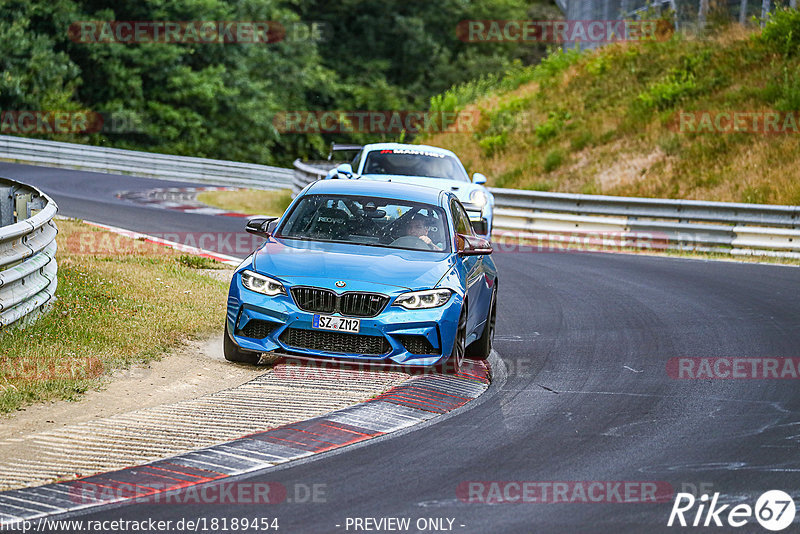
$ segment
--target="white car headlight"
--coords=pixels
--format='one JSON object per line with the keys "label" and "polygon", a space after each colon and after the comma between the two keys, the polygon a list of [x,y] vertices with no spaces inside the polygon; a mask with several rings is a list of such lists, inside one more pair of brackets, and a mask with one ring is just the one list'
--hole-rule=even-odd
{"label": "white car headlight", "polygon": [[281,294],[286,295],[286,291],[283,285],[279,282],[266,276],[247,270],[241,272],[242,284],[248,289],[255,292],[270,296],[275,296]]}
{"label": "white car headlight", "polygon": [[395,300],[394,305],[402,306],[407,309],[429,309],[439,307],[447,303],[453,293],[448,289],[435,289],[433,290],[416,291],[402,294]]}
{"label": "white car headlight", "polygon": [[488,197],[485,192],[479,189],[471,191],[470,198],[470,203],[478,206],[482,207],[486,205],[488,201]]}

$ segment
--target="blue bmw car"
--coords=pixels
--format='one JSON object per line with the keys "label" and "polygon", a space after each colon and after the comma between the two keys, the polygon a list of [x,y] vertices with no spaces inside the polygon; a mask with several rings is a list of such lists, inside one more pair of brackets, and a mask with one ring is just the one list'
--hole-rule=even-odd
{"label": "blue bmw car", "polygon": [[313,183],[301,192],[280,219],[254,218],[247,223],[247,230],[267,240],[235,270],[229,293],[224,340],[224,356],[231,361],[256,363],[264,351],[314,359],[336,359],[351,362],[433,368],[443,372],[458,372],[465,356],[478,359],[489,357],[495,328],[498,277],[490,243],[474,233],[466,211],[453,193],[423,186],[369,181],[332,180]]}

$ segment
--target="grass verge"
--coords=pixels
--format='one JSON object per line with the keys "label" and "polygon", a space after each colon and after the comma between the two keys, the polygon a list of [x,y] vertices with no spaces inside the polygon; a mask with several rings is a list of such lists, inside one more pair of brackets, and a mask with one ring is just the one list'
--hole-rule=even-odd
{"label": "grass verge", "polygon": [[288,207],[292,199],[290,189],[268,191],[262,190],[240,189],[232,191],[208,191],[200,193],[197,198],[199,201],[214,207],[240,213],[258,215],[281,216]]}
{"label": "grass verge", "polygon": [[110,371],[157,358],[189,339],[195,339],[219,330],[222,326],[228,284],[205,275],[197,268],[209,268],[208,262],[192,262],[178,252],[129,239],[124,251],[115,246],[92,254],[82,253],[79,242],[120,243],[120,237],[75,221],[58,221],[58,289],[52,311],[31,325],[0,333],[0,412],[11,412],[31,403],[57,399],[74,399],[89,389],[99,386]]}

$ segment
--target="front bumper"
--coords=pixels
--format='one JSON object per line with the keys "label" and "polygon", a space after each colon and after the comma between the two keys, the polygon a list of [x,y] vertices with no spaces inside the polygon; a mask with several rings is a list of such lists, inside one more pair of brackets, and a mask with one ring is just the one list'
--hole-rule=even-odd
{"label": "front bumper", "polygon": [[313,358],[329,358],[376,363],[397,364],[407,366],[430,366],[446,359],[452,351],[462,300],[460,295],[454,294],[444,306],[427,310],[409,310],[392,304],[400,292],[390,295],[390,302],[377,317],[360,318],[360,334],[333,332],[311,328],[314,313],[301,310],[291,297],[291,286],[286,287],[288,294],[270,297],[253,292],[242,286],[238,271],[234,276],[229,294],[226,319],[232,339],[241,349],[259,352],[276,352]]}

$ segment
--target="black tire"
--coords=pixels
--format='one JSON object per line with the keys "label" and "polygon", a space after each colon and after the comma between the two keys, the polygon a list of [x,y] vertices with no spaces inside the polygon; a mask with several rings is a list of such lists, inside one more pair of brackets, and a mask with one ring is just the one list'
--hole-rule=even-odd
{"label": "black tire", "polygon": [[438,373],[450,375],[454,375],[459,373],[465,357],[466,345],[466,335],[467,323],[466,304],[462,309],[460,316],[454,345],[451,353],[446,361],[437,365],[436,369]]}
{"label": "black tire", "polygon": [[254,365],[258,364],[261,355],[257,352],[245,351],[241,350],[238,345],[235,344],[229,333],[228,326],[226,320],[223,346],[224,356],[226,360],[234,362],[251,364]]}
{"label": "black tire", "polygon": [[473,359],[484,360],[488,358],[492,349],[496,323],[496,313],[497,291],[495,284],[487,316],[486,323],[481,337],[467,347],[466,353],[468,357]]}

